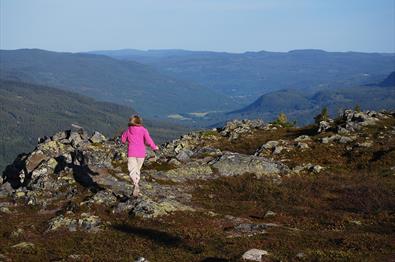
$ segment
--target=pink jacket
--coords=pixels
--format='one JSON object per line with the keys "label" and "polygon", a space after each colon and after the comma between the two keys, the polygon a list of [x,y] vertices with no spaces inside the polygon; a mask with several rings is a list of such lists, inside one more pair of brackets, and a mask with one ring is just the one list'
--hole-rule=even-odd
{"label": "pink jacket", "polygon": [[121,137],[122,144],[128,142],[128,157],[133,157],[144,158],[146,155],[146,150],[145,145],[149,146],[154,150],[158,149],[154,142],[150,136],[148,130],[142,126],[129,126],[127,130],[124,131]]}

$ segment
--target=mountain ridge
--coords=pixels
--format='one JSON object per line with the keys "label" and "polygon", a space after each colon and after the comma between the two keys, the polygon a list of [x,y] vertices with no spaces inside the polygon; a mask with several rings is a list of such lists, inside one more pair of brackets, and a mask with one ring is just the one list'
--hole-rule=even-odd
{"label": "mountain ridge", "polygon": [[[175,77],[200,84],[234,98],[244,105],[251,103],[260,95],[273,91],[284,89],[312,89],[316,90],[323,87],[344,87],[352,85],[362,85],[367,83],[376,82],[394,70],[395,54],[352,52],[329,52],[321,50],[292,50],[288,52],[272,52],[264,51],[237,53],[188,51],[179,51],[175,56],[173,51],[157,50],[155,51],[139,51],[139,55],[123,55],[118,53],[117,59],[133,60],[153,66],[162,72]],[[116,51],[111,52],[110,57]]]}
{"label": "mountain ridge", "polygon": [[202,86],[164,75],[148,65],[132,61],[122,61],[101,55],[78,53],[66,53],[52,52],[36,49],[23,49],[10,51],[0,50],[0,78],[50,86],[72,91],[87,95],[99,100],[113,102],[120,104],[132,106],[142,113],[151,117],[157,116],[163,118],[167,115],[181,111],[186,112],[193,112],[200,109],[209,110],[217,108],[218,100],[223,101],[222,106],[229,106],[229,100]]}

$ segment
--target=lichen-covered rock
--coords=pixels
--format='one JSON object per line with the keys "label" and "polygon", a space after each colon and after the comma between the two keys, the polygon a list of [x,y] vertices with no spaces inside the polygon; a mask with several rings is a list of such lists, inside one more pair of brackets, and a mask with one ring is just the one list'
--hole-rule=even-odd
{"label": "lichen-covered rock", "polygon": [[177,160],[179,160],[181,162],[186,162],[190,160],[190,158],[193,154],[194,153],[190,150],[184,149],[186,150],[181,150],[176,156]]}
{"label": "lichen-covered rock", "polygon": [[102,224],[101,220],[98,216],[92,215],[88,213],[82,213],[80,216],[79,220],[78,218],[78,224],[80,229],[92,232],[96,232],[101,228],[99,228]]}
{"label": "lichen-covered rock", "polygon": [[64,139],[67,139],[69,137],[70,131],[71,130],[65,130],[67,131],[62,131],[58,132],[51,137],[52,140],[55,141],[60,141]]}
{"label": "lichen-covered rock", "polygon": [[102,204],[108,206],[112,206],[116,204],[117,200],[116,196],[114,194],[111,190],[102,190],[94,194],[90,200],[90,202],[97,204]]}
{"label": "lichen-covered rock", "polygon": [[229,176],[240,175],[246,173],[252,173],[258,176],[279,176],[284,174],[288,172],[289,168],[285,165],[283,163],[267,159],[262,157],[227,152],[219,158],[213,161],[212,166],[217,170],[220,175],[225,176]]}
{"label": "lichen-covered rock", "polygon": [[107,140],[105,136],[99,132],[97,131],[95,131],[91,137],[88,139],[93,143],[101,143]]}
{"label": "lichen-covered rock", "polygon": [[76,231],[78,226],[78,224],[77,219],[73,218],[64,217],[63,215],[60,215],[52,219],[48,222],[48,226],[47,231],[51,231],[56,230],[63,227],[68,229],[70,231]]}
{"label": "lichen-covered rock", "polygon": [[174,182],[184,182],[189,180],[204,179],[210,178],[213,172],[210,166],[208,165],[202,165],[198,163],[194,162],[192,163],[186,164],[179,167],[175,169],[170,170],[161,175],[161,178],[165,178],[170,180]]}
{"label": "lichen-covered rock", "polygon": [[206,157],[208,156],[213,157],[217,157],[221,155],[223,155],[222,154],[221,150],[213,147],[205,146],[200,148],[199,148],[194,152],[193,157],[200,158]]}
{"label": "lichen-covered rock", "polygon": [[144,218],[152,218],[169,214],[175,211],[193,211],[193,208],[185,205],[175,200],[169,199],[165,199],[159,202],[154,201],[147,197],[143,196],[138,198],[129,200],[125,202],[119,204],[113,211],[115,213],[127,212],[131,215]]}
{"label": "lichen-covered rock", "polygon": [[92,232],[97,232],[102,224],[101,220],[98,216],[92,215],[88,213],[82,213],[79,217],[75,217],[72,214],[68,216],[60,215],[56,217],[55,217],[48,222],[48,226],[47,231],[51,231],[56,230],[60,228],[66,228],[70,231],[77,231],[78,229],[87,231]]}
{"label": "lichen-covered rock", "polygon": [[10,183],[6,182],[1,185],[0,186],[0,198],[5,198],[3,197],[11,196],[13,194],[14,190],[11,185]]}

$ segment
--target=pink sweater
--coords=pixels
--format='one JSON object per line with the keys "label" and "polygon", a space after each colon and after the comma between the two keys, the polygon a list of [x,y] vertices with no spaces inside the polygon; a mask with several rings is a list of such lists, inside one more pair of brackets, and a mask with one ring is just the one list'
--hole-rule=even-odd
{"label": "pink sweater", "polygon": [[158,148],[150,136],[148,130],[142,126],[129,126],[127,130],[124,131],[121,137],[122,144],[128,142],[128,157],[133,157],[144,158],[146,155],[146,150],[145,145],[146,145],[150,146],[153,150],[157,150]]}

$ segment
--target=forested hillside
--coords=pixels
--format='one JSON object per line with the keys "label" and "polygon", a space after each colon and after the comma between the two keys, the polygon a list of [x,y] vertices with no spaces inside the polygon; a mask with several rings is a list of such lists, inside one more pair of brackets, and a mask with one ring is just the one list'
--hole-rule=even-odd
{"label": "forested hillside", "polygon": [[204,87],[164,75],[153,68],[133,61],[123,61],[100,55],[51,52],[37,49],[22,49],[18,50],[0,50],[0,79],[14,80],[55,87],[89,96],[99,100],[112,102],[133,107],[139,112],[152,117],[165,117],[169,114],[207,110],[229,109],[233,106],[228,98]]}
{"label": "forested hillside", "polygon": [[[136,111],[132,108],[105,102],[98,102],[93,99],[70,92],[42,86],[35,85],[19,82],[0,80],[0,114],[1,124],[0,135],[1,139],[0,148],[0,171],[19,153],[30,151],[37,142],[37,138],[56,131],[71,128],[71,124],[76,124],[84,128],[89,131],[97,130],[110,137],[127,126],[127,118]],[[154,138],[158,142],[162,142],[168,139],[173,138],[186,131],[185,128],[170,125],[163,122],[155,122],[145,121],[151,132]]]}
{"label": "forested hillside", "polygon": [[236,98],[238,102],[247,104],[252,102],[262,95],[269,92],[284,89],[300,89],[304,92],[314,92],[327,87],[333,88],[353,86],[377,82],[395,70],[395,54],[347,52],[328,52],[321,50],[296,50],[288,52],[270,52],[264,51],[239,53],[209,52],[178,50],[150,50],[146,51],[132,50],[120,50],[118,51],[101,51],[95,52],[120,59],[137,61],[154,67],[160,71],[176,78],[194,82],[223,93],[224,95]]}

